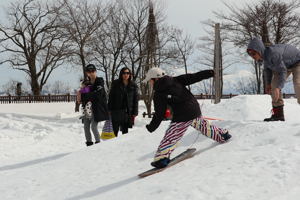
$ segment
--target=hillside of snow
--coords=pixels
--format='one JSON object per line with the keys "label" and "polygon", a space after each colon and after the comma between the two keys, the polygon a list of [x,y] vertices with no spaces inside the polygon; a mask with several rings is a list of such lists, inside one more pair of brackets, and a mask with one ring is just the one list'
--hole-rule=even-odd
{"label": "hillside of snow", "polygon": [[[137,174],[149,169],[156,149],[170,122],[163,122],[154,133],[148,133],[144,127],[151,120],[140,115],[136,119],[136,126],[127,134],[111,140],[104,141],[90,147],[85,146],[83,126],[78,118],[79,114],[74,112],[74,103],[6,104],[0,104],[0,200],[77,200],[81,199],[104,200],[119,200],[123,199],[144,200],[182,200],[299,200],[300,192],[300,123],[299,115],[300,108],[295,99],[289,99],[285,101],[285,122],[262,122],[263,118],[270,116],[270,97],[266,95],[255,95],[251,96],[239,96],[223,101],[219,105],[211,104],[209,100],[198,100],[204,116],[223,119],[220,121],[210,121],[218,126],[228,129],[232,136],[232,140],[224,144],[219,144],[201,135],[191,127],[186,133],[177,149],[173,152],[172,157],[191,147],[197,148],[196,155],[192,158],[182,162],[162,172],[143,179],[138,179]],[[145,110],[144,105],[140,101],[140,114]],[[99,127],[100,132],[103,123]]]}

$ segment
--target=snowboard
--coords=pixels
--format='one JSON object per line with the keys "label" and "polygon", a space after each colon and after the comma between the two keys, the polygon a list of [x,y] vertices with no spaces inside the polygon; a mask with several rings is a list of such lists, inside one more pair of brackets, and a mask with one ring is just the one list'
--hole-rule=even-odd
{"label": "snowboard", "polygon": [[141,178],[142,178],[158,173],[178,163],[186,159],[193,157],[193,154],[196,150],[196,148],[190,148],[178,155],[172,159],[171,159],[169,164],[164,168],[159,168],[161,169],[155,168],[153,168],[140,174],[137,175]]}

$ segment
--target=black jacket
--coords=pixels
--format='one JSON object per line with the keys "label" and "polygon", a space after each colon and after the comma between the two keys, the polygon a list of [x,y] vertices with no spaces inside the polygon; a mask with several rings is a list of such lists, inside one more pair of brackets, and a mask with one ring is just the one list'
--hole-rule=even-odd
{"label": "black jacket", "polygon": [[109,119],[108,110],[106,93],[104,87],[104,82],[103,78],[99,77],[97,77],[94,83],[91,88],[91,92],[81,94],[81,96],[82,102],[86,102],[91,101],[92,103],[92,111],[94,116],[94,120],[97,122],[107,120]]}
{"label": "black jacket", "polygon": [[130,81],[128,85],[125,87],[121,80],[113,80],[109,94],[108,107],[111,112],[113,120],[114,119],[118,118],[118,113],[121,111],[125,111],[129,116],[134,115],[138,115],[138,102],[139,98],[138,89],[137,85],[132,81]]}
{"label": "black jacket", "polygon": [[205,70],[197,73],[181,75],[176,77],[165,76],[155,81],[154,86],[154,95],[153,99],[154,103],[154,109],[155,113],[150,124],[146,126],[148,131],[152,132],[156,130],[160,124],[164,117],[165,112],[168,104],[171,107],[173,114],[172,122],[183,122],[191,120],[201,116],[201,111],[198,103],[196,99],[193,95],[185,86],[195,83],[208,78],[212,77],[214,74],[213,70]]}

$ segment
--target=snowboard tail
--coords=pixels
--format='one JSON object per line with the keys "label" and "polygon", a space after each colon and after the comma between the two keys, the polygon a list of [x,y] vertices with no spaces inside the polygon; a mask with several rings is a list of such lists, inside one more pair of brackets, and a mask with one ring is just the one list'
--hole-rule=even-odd
{"label": "snowboard tail", "polygon": [[193,154],[196,150],[196,148],[190,148],[178,155],[172,159],[171,159],[169,164],[164,168],[153,168],[138,175],[141,178],[143,178],[160,172],[180,162],[189,158],[193,157],[194,154]]}

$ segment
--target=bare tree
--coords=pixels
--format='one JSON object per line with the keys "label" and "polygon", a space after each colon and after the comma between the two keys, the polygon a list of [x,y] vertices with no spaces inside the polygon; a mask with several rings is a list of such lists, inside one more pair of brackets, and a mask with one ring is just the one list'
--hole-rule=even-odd
{"label": "bare tree", "polygon": [[[200,55],[197,59],[197,62],[201,65],[209,68],[213,68],[215,60],[214,61],[215,48],[214,50],[215,38],[215,32],[214,34],[215,26],[216,22],[209,20],[203,23],[205,26],[204,30],[206,34],[206,35],[199,38],[200,42],[197,46],[199,53],[200,51]],[[223,92],[223,72],[237,62],[236,58],[232,56],[233,54],[233,47],[230,47],[230,44],[226,43],[227,37],[221,26],[220,29],[221,29],[220,33],[221,47],[222,45],[221,52],[221,69],[220,73],[221,83],[221,95]]]}
{"label": "bare tree", "polygon": [[70,93],[71,89],[71,86],[70,88],[69,84],[63,82],[58,80],[59,81],[56,81],[52,84],[50,88],[50,92],[53,94],[66,94]]}
{"label": "bare tree", "polygon": [[147,27],[149,12],[149,5],[148,1],[134,0],[127,1],[126,16],[126,22],[130,25],[129,32],[128,42],[124,50],[127,54],[126,61],[125,59],[124,65],[130,68],[133,73],[134,80],[137,80],[137,78],[141,78],[140,73],[144,65],[143,65],[146,53],[145,52],[145,38]]}
{"label": "bare tree", "polygon": [[16,80],[12,80],[12,79],[10,80],[6,83],[3,85],[2,86],[2,90],[8,95],[16,95],[16,91],[15,93],[17,85],[19,82]]}
{"label": "bare tree", "polygon": [[129,32],[129,23],[126,22],[126,17],[124,8],[125,8],[123,4],[117,3],[112,5],[107,13],[106,20],[102,26],[102,29],[98,29],[96,32],[96,36],[95,41],[92,45],[94,52],[93,58],[98,64],[100,69],[104,74],[106,78],[106,82],[108,89],[111,82],[117,77],[119,69],[123,65],[126,54],[124,51],[125,47],[128,42]]}
{"label": "bare tree", "polygon": [[193,86],[192,90],[197,92],[196,94],[202,93],[205,94],[210,94],[212,93],[212,89],[213,85],[212,80],[204,80],[202,81],[197,84]]}
{"label": "bare tree", "polygon": [[237,93],[244,94],[256,94],[257,90],[257,86],[255,77],[243,77],[239,79],[236,84],[233,85],[233,87],[239,92]]}
{"label": "bare tree", "polygon": [[35,0],[26,0],[25,2],[12,4],[8,9],[7,18],[8,16],[8,23],[0,25],[1,43],[1,53],[8,53],[7,59],[2,60],[1,63],[8,63],[15,69],[23,71],[29,76],[32,93],[35,95],[39,95],[42,88],[46,83],[49,77],[54,70],[61,65],[66,55],[65,51],[67,47],[67,42],[63,40],[63,36],[59,32],[59,27],[57,23],[58,19],[56,11],[60,9],[59,7],[55,8],[51,5],[45,4]]}
{"label": "bare tree", "polygon": [[[194,53],[194,49],[195,45],[191,38],[191,36],[187,34],[185,35],[181,29],[174,28],[168,33],[172,34],[169,36],[171,37],[173,41],[174,47],[173,51],[171,51],[173,54],[173,61],[174,59],[177,63],[178,64],[184,67],[186,75],[188,72],[188,63],[190,56]],[[188,87],[190,91],[190,86],[188,86]]]}
{"label": "bare tree", "polygon": [[95,41],[96,34],[94,33],[99,29],[100,29],[105,20],[104,14],[105,12],[105,8],[99,1],[95,4],[90,3],[86,0],[78,0],[74,1],[66,0],[62,0],[61,5],[63,6],[63,10],[60,10],[59,15],[59,19],[64,29],[65,34],[68,36],[72,44],[73,51],[71,52],[73,56],[70,60],[75,64],[79,64],[82,68],[83,75],[85,78],[84,68],[87,62],[92,59],[93,52],[91,46]]}
{"label": "bare tree", "polygon": [[[126,46],[124,52],[128,53],[124,64],[131,69],[134,75],[134,80],[140,81],[143,77],[143,71],[149,50],[146,46],[147,36],[147,32],[149,24],[149,0],[126,0],[126,17],[127,21],[130,25],[129,32],[129,41]],[[166,31],[167,25],[162,23],[165,19],[164,10],[163,4],[156,2],[154,3],[150,1],[153,9],[153,15],[155,16],[156,32],[160,34],[158,34],[156,40],[156,65],[159,66],[166,61],[165,54],[166,56],[165,48],[170,39],[166,39],[166,36],[170,33]]]}
{"label": "bare tree", "polygon": [[[215,35],[214,31],[215,25],[217,22],[210,20],[206,20],[208,21],[203,22],[205,35],[200,37],[199,39],[200,43],[198,43],[197,47],[201,54],[197,59],[200,64],[207,67],[213,67],[214,63],[214,39],[215,39],[214,35]],[[237,62],[238,60],[234,58],[233,54],[235,49],[231,44],[231,47],[229,43],[227,34],[223,26],[221,24],[220,30],[221,28],[221,34],[222,56],[222,65],[224,70],[228,68]]]}

